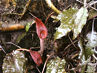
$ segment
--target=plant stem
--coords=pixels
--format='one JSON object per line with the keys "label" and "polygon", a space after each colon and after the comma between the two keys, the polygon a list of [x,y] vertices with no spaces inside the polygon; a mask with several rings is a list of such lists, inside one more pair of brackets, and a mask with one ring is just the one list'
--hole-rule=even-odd
{"label": "plant stem", "polygon": [[43,54],[44,48],[44,39],[40,39],[40,48],[39,53],[42,54]]}

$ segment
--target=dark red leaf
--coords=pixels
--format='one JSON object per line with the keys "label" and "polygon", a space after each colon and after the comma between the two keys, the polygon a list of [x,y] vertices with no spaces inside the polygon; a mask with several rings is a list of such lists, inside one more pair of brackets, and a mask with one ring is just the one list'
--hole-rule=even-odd
{"label": "dark red leaf", "polygon": [[42,64],[42,59],[40,55],[37,51],[33,51],[31,50],[29,51],[31,56],[35,63],[39,66]]}
{"label": "dark red leaf", "polygon": [[40,39],[43,39],[47,37],[47,29],[45,25],[43,23],[39,18],[35,17],[36,24],[36,28],[37,34]]}

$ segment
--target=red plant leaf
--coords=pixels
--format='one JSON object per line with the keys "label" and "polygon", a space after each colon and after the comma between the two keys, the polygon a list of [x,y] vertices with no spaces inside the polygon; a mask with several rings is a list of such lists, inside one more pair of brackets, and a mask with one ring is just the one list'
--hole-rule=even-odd
{"label": "red plant leaf", "polygon": [[35,17],[36,24],[36,28],[37,34],[40,39],[43,39],[47,37],[47,29],[45,25],[43,23],[39,18]]}
{"label": "red plant leaf", "polygon": [[42,59],[40,55],[37,51],[33,51],[31,50],[29,51],[31,56],[35,63],[39,66],[42,64]]}

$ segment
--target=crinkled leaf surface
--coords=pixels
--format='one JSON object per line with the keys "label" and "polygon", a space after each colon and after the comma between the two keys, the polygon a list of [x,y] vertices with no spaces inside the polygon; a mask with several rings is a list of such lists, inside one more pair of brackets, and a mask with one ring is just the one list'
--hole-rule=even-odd
{"label": "crinkled leaf surface", "polygon": [[2,70],[3,68],[3,73],[24,73],[26,69],[26,66],[27,58],[25,58],[24,53],[23,53],[19,51],[14,51],[10,54],[7,54],[4,59],[3,61]]}
{"label": "crinkled leaf surface", "polygon": [[[86,60],[90,58],[91,54],[92,56],[95,51],[95,49],[93,52],[93,47],[94,49],[97,45],[97,32],[93,31],[94,32],[89,32],[86,36],[87,43],[86,44],[81,44],[83,43],[81,42],[80,41],[81,41],[80,39],[78,44],[78,45],[81,51],[80,50],[79,58],[82,54],[83,52],[84,55],[84,56],[82,56],[83,59],[85,55],[85,60],[86,58]],[[84,49],[83,46],[83,45],[84,45]]]}
{"label": "crinkled leaf surface", "polygon": [[[85,42],[81,39],[83,38],[80,38],[78,43],[79,49],[80,47],[79,59],[81,59],[82,63],[85,63],[86,59],[87,61],[93,53],[92,49],[86,46],[87,45],[83,43]],[[85,45],[84,47],[82,46]]]}
{"label": "crinkled leaf surface", "polygon": [[94,31],[89,33],[86,35],[87,42],[88,41],[86,45],[87,48],[91,48],[91,49],[97,46],[97,32]]}
{"label": "crinkled leaf surface", "polygon": [[76,38],[81,31],[83,27],[86,23],[88,15],[88,11],[87,8],[83,7],[82,8],[81,7],[75,15],[74,22],[74,26],[75,26],[73,30],[74,34],[74,38]]}
{"label": "crinkled leaf surface", "polygon": [[88,15],[88,11],[87,8],[83,7],[79,9],[79,10],[75,8],[71,8],[67,10],[64,11],[57,16],[57,19],[61,21],[61,25],[58,27],[54,36],[55,39],[59,39],[64,36],[67,35],[68,32],[73,31],[74,35],[73,33],[73,38],[76,38],[81,31],[83,27],[86,23]]}
{"label": "crinkled leaf surface", "polygon": [[66,63],[64,59],[60,59],[59,57],[54,58],[56,59],[51,59],[47,64],[47,66],[46,73],[66,73],[64,67],[65,67],[65,63]]}
{"label": "crinkled leaf surface", "polygon": [[92,9],[92,10],[89,11],[89,19],[91,19],[97,16],[97,11]]}
{"label": "crinkled leaf surface", "polygon": [[89,63],[91,64],[90,65],[88,64],[86,73],[95,73],[96,69],[94,68],[96,68],[96,64]]}

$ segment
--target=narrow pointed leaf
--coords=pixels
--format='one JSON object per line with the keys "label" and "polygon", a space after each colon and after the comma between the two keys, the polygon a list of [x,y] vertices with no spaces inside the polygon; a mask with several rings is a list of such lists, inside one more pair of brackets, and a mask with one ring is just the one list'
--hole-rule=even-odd
{"label": "narrow pointed leaf", "polygon": [[54,39],[60,39],[62,37],[67,35],[67,33],[71,31],[72,30],[73,30],[74,25],[74,21],[73,17],[74,15],[77,11],[78,10],[74,8],[70,8],[70,9],[64,11],[57,16],[57,19],[61,21],[61,25],[56,29],[56,33],[54,35]]}
{"label": "narrow pointed leaf", "polygon": [[74,23],[74,27],[75,26],[73,30],[74,34],[73,35],[74,40],[78,35],[80,33],[81,33],[83,27],[86,23],[87,22],[88,12],[87,8],[83,7],[82,8],[81,7],[75,15]]}
{"label": "narrow pointed leaf", "polygon": [[58,27],[54,36],[55,39],[60,39],[61,37],[66,36],[68,32],[73,31],[73,38],[75,39],[79,34],[79,32],[80,34],[83,27],[86,23],[88,15],[88,11],[87,8],[83,7],[79,9],[79,10],[75,8],[71,8],[67,10],[64,11],[57,16],[57,19],[61,21],[61,25]]}
{"label": "narrow pointed leaf", "polygon": [[25,73],[27,68],[26,62],[27,64],[27,59],[24,54],[24,53],[16,50],[11,53],[7,54],[6,54],[5,58],[4,58],[2,67],[3,73]]}

